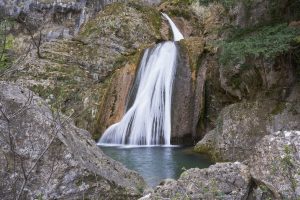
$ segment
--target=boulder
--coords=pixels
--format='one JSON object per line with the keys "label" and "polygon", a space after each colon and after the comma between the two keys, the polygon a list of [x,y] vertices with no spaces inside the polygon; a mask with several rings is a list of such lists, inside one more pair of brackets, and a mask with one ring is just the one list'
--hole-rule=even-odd
{"label": "boulder", "polygon": [[208,153],[215,160],[238,161],[242,161],[248,159],[250,155],[252,155],[255,146],[264,136],[277,131],[294,130],[300,130],[299,114],[300,112],[299,101],[300,97],[299,90],[299,84],[295,84],[289,93],[287,98],[284,100],[264,99],[253,101],[246,101],[233,104],[224,108],[220,114],[216,122],[216,128],[206,134],[204,138],[195,146],[195,151],[202,153]]}
{"label": "boulder", "polygon": [[54,113],[45,103],[42,99],[29,90],[13,84],[5,82],[0,82],[0,153],[0,175],[1,179],[0,188],[0,199],[80,199],[84,198],[93,199],[130,199],[139,197],[145,186],[144,180],[135,172],[127,169],[121,164],[104,155],[87,131],[77,128],[69,118],[58,113]]}
{"label": "boulder", "polygon": [[255,145],[263,136],[267,134],[268,114],[271,112],[274,105],[272,102],[264,102],[258,101],[256,102],[245,102],[233,104],[223,109],[218,118],[216,122],[216,128],[206,134],[202,140],[195,146],[195,151],[203,153],[209,153],[213,159],[218,160],[234,161],[238,160],[241,161],[245,159],[252,154],[253,149]]}
{"label": "boulder", "polygon": [[250,168],[250,172],[252,177],[258,186],[261,192],[255,195],[261,197],[268,193],[272,198],[277,199],[299,199],[300,195],[300,174],[299,176],[300,168],[300,133],[299,128],[298,130],[282,131],[278,131],[266,136],[256,145],[254,150],[249,160],[248,165]]}
{"label": "boulder", "polygon": [[173,180],[167,180],[162,183],[158,186],[150,193],[146,195],[139,200],[162,199],[189,199],[193,200],[204,199],[225,199],[230,200],[247,199],[248,193],[251,183],[251,179],[249,170],[247,166],[238,162],[234,163],[218,163],[213,165],[206,169],[197,169],[199,168],[190,169],[184,172],[177,181]]}

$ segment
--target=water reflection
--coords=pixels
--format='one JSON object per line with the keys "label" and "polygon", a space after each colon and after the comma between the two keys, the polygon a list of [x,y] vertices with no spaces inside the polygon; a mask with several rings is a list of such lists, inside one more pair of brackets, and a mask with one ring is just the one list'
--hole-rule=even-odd
{"label": "water reflection", "polygon": [[192,152],[191,148],[183,147],[134,147],[130,148],[118,147],[114,147],[100,146],[104,153],[116,160],[121,162],[130,169],[132,169],[140,173],[148,184],[152,186],[159,184],[162,179],[171,178],[176,179],[183,172],[183,168],[187,169],[195,167],[201,168],[205,168],[212,164],[205,156],[198,154]]}

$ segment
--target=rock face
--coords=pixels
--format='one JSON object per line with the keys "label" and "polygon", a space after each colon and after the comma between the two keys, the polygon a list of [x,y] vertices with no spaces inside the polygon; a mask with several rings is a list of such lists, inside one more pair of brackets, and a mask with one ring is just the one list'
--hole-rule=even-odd
{"label": "rock face", "polygon": [[255,147],[253,155],[249,158],[249,164],[251,175],[259,187],[260,192],[256,191],[256,195],[261,198],[266,195],[268,195],[276,199],[299,199],[300,195],[300,177],[299,173],[300,167],[300,160],[299,156],[300,150],[300,131],[295,131],[292,130],[288,131],[278,131],[264,137]]}
{"label": "rock face", "polygon": [[296,84],[293,88],[288,98],[284,102],[271,100],[267,101],[264,100],[251,102],[245,102],[233,104],[223,109],[217,121],[217,127],[206,135],[195,147],[196,151],[204,153],[204,152],[208,153],[216,160],[238,161],[246,160],[253,153],[255,145],[266,135],[277,131],[292,130],[300,130],[299,113],[299,84]]}
{"label": "rock face", "polygon": [[201,112],[204,107],[203,103],[204,101],[204,90],[205,72],[206,68],[197,69],[198,60],[204,50],[204,43],[203,38],[199,37],[194,37],[183,40],[178,44],[179,54],[177,69],[174,81],[172,99],[172,111],[171,115],[172,119],[172,129],[171,134],[172,140],[172,144],[182,144],[184,143],[191,144],[195,141],[200,138],[196,130],[200,112]]}
{"label": "rock face", "polygon": [[54,113],[46,106],[44,101],[27,89],[11,84],[4,82],[0,82],[0,103],[1,107],[0,128],[1,133],[0,140],[0,162],[1,166],[0,171],[1,182],[0,187],[0,199],[34,199],[80,199],[84,198],[93,199],[128,199],[137,198],[143,190],[145,184],[143,180],[136,172],[128,170],[119,163],[105,156],[90,137],[88,132],[78,128],[73,125],[69,118]]}
{"label": "rock face", "polygon": [[250,173],[248,167],[240,163],[236,162],[237,163],[218,163],[212,166],[207,169],[191,169],[184,172],[177,181],[173,180],[167,180],[160,185],[155,188],[153,192],[149,194],[144,196],[141,200],[154,199],[190,199],[194,200],[201,199],[230,199],[238,200],[247,198],[250,187],[251,182]]}
{"label": "rock face", "polygon": [[102,133],[111,125],[120,121],[125,113],[126,111],[126,107],[128,99],[127,99],[136,74],[137,66],[135,65],[126,65],[126,66],[115,72],[109,84],[109,87],[105,95],[105,100],[103,100],[99,110],[100,116],[99,122],[100,122],[99,128],[98,132]]}
{"label": "rock face", "polygon": [[268,113],[270,113],[275,105],[270,102],[266,103],[262,102],[255,102],[251,103],[239,103],[228,106],[223,109],[217,121],[217,127],[211,131],[196,145],[195,150],[199,152],[210,152],[212,157],[217,160],[225,160],[230,161],[241,160],[246,159],[246,157],[252,154],[255,145],[263,136],[267,134]]}
{"label": "rock face", "polygon": [[[38,58],[36,54],[36,48],[34,48],[11,69],[6,72],[5,76],[1,76],[0,79],[17,82],[29,88],[46,100],[55,109],[61,110],[64,114],[69,115],[76,113],[73,118],[77,126],[88,129],[98,140],[100,131],[99,126],[105,127],[108,123],[101,120],[106,113],[102,111],[101,105],[103,105],[102,100],[106,99],[105,95],[111,82],[117,85],[110,87],[117,87],[120,83],[115,80],[111,81],[112,77],[117,77],[118,72],[114,75],[116,70],[125,66],[136,66],[138,62],[140,54],[144,47],[153,44],[156,40],[160,38],[159,31],[161,18],[160,13],[153,8],[138,4],[132,3],[125,4],[119,3],[109,5],[102,11],[97,13],[93,18],[82,24],[81,28],[77,35],[70,38],[65,38],[61,37],[49,39],[46,38],[47,31],[53,31],[56,25],[51,22],[45,24],[48,28],[41,27],[42,35],[43,40],[40,47],[42,58]],[[27,51],[31,41],[30,36],[25,32],[21,32],[14,37],[13,50],[17,54],[22,54]],[[33,36],[38,38],[38,32]]]}

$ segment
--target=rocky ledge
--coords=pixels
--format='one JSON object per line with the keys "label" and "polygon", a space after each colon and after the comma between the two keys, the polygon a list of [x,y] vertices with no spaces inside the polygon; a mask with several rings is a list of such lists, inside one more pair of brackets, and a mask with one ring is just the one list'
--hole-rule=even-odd
{"label": "rocky ledge", "polygon": [[53,113],[41,98],[37,96],[29,90],[16,85],[5,82],[0,82],[0,175],[1,179],[0,188],[0,199],[115,199],[133,199],[139,197],[145,186],[144,180],[135,172],[127,169],[119,163],[105,156],[97,146],[95,142],[87,131],[78,128],[74,126],[69,117],[62,116],[58,113]]}

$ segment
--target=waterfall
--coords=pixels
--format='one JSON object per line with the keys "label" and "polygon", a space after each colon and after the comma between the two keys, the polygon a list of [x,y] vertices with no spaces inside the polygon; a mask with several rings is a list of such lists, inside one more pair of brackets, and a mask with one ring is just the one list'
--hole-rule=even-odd
{"label": "waterfall", "polygon": [[[129,99],[127,111],[119,123],[114,124],[107,129],[99,140],[98,144],[118,144],[141,145],[170,145],[171,131],[171,102],[173,81],[175,76],[177,60],[177,48],[175,42],[168,41],[158,44],[152,48],[146,49],[142,58],[139,68]],[[173,32],[174,41],[178,41],[184,38],[183,36],[172,21],[166,14],[162,13],[162,14],[168,21]]]}
{"label": "waterfall", "polygon": [[179,40],[184,39],[183,35],[181,33],[178,28],[177,28],[175,24],[170,18],[167,14],[163,13],[162,14],[168,21],[171,27],[173,34],[173,40],[176,41],[181,41]]}

